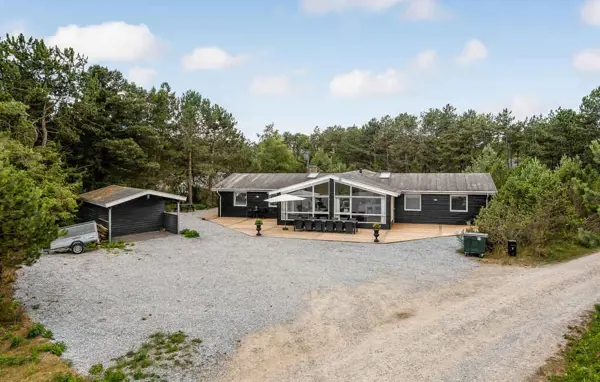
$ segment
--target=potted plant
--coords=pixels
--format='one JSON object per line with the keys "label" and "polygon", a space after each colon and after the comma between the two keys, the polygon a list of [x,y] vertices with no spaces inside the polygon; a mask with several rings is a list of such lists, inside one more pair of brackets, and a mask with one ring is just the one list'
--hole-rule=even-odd
{"label": "potted plant", "polygon": [[261,232],[261,227],[263,223],[262,219],[259,218],[255,220],[255,223],[257,232],[256,236],[262,236]]}
{"label": "potted plant", "polygon": [[379,234],[379,230],[381,229],[381,225],[377,223],[375,224],[373,224],[373,230],[374,238],[375,236],[374,242],[379,242],[379,238],[378,240]]}

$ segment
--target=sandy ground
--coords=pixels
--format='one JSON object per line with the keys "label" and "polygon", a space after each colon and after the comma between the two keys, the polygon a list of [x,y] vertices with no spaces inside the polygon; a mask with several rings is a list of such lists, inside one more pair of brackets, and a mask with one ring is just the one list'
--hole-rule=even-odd
{"label": "sandy ground", "polygon": [[314,292],[307,297],[307,309],[293,321],[247,336],[231,358],[228,370],[220,379],[226,381],[511,381],[527,380],[556,351],[568,326],[600,300],[600,255],[593,255],[562,264],[537,268],[513,268],[494,266],[481,266],[459,281],[416,294],[406,294],[393,278],[342,287],[322,293]]}

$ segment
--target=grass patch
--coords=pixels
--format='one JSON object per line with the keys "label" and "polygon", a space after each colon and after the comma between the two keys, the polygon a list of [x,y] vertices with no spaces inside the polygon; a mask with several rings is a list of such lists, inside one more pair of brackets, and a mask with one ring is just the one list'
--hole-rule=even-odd
{"label": "grass patch", "polygon": [[563,244],[555,244],[546,249],[535,251],[531,248],[527,248],[517,247],[517,257],[509,257],[504,248],[497,248],[493,251],[487,252],[485,258],[481,260],[482,262],[499,264],[504,265],[511,265],[532,266],[569,261],[582,256],[600,252],[600,247],[590,248],[575,244],[567,243]]}
{"label": "grass patch", "polygon": [[[156,381],[163,380],[162,371],[167,369],[176,368],[185,369],[194,365],[190,358],[191,358],[196,350],[193,346],[202,342],[198,339],[189,339],[185,333],[180,331],[172,333],[156,332],[150,336],[148,341],[144,343],[138,348],[128,352],[123,356],[113,359],[113,364],[106,368],[101,364],[97,364],[90,368],[89,373],[93,375],[101,381],[112,381],[145,380]],[[164,354],[169,354],[169,357],[163,357]]]}
{"label": "grass patch", "polygon": [[62,354],[66,348],[63,343],[50,343],[49,338],[53,336],[51,331],[47,329],[41,324],[31,322],[18,302],[13,299],[13,284],[16,278],[15,268],[5,268],[0,286],[0,381],[11,381],[80,381],[66,361],[61,359],[57,354]]}
{"label": "grass patch", "polygon": [[580,327],[571,327],[571,333],[564,336],[569,342],[558,359],[551,360],[547,365],[538,372],[538,376],[553,382],[567,382],[600,381],[600,305],[596,305],[593,312],[590,316],[588,322]]}
{"label": "grass patch", "polygon": [[195,230],[189,229],[185,229],[181,231],[181,233],[182,235],[187,238],[197,238],[200,236],[198,232]]}

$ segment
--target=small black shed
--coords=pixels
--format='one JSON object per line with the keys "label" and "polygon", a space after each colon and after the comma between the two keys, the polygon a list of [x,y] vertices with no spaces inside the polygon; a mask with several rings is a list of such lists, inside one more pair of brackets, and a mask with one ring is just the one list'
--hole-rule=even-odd
{"label": "small black shed", "polygon": [[[80,209],[80,217],[85,221],[96,221],[106,226],[108,230],[108,238],[110,242],[113,237],[146,232],[159,231],[165,228],[168,232],[179,233],[179,203],[186,200],[186,197],[168,193],[114,185],[106,187],[79,195],[83,203]],[[165,212],[165,199],[177,201],[177,213],[172,213]]]}

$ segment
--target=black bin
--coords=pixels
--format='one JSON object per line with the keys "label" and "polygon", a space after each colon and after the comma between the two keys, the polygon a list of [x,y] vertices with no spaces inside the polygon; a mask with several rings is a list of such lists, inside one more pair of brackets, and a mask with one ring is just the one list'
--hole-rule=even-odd
{"label": "black bin", "polygon": [[517,244],[516,240],[508,240],[508,254],[513,257],[517,256]]}

